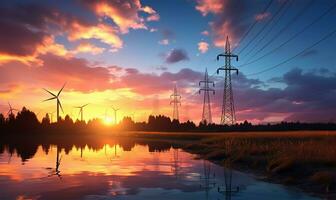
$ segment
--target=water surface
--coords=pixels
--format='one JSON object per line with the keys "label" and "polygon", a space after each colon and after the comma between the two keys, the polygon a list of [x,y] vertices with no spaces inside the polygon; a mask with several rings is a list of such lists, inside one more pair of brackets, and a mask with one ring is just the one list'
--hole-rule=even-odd
{"label": "water surface", "polygon": [[142,142],[133,142],[129,143],[115,141],[103,143],[94,147],[69,145],[65,147],[58,145],[2,145],[0,147],[0,199],[53,199],[57,200],[62,199],[158,199],[168,200],[181,199],[203,200],[208,199],[235,199],[264,200],[275,199],[287,200],[316,199],[296,190],[280,185],[268,183],[258,180],[252,175],[222,168],[207,161],[196,159],[195,155],[190,154],[180,149],[171,147],[168,143]]}

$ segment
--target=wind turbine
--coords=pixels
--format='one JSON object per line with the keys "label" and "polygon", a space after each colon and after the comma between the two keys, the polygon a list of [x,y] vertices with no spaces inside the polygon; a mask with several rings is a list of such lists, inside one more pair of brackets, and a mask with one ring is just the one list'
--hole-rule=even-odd
{"label": "wind turbine", "polygon": [[79,108],[79,114],[81,117],[81,121],[83,121],[83,108],[87,106],[89,104],[84,104],[86,105],[79,106],[74,108]]}
{"label": "wind turbine", "polygon": [[117,108],[116,108],[112,106],[113,111],[114,110],[115,124],[117,124],[117,111],[121,109]]}
{"label": "wind turbine", "polygon": [[47,101],[51,100],[56,99],[57,103],[57,122],[58,122],[60,117],[59,114],[59,109],[60,107],[63,113],[63,109],[61,103],[59,99],[59,97],[62,91],[65,86],[65,82],[62,88],[61,88],[57,94],[58,95],[56,95],[48,90],[43,88],[44,90],[53,96],[53,97],[50,98],[43,101]]}
{"label": "wind turbine", "polygon": [[9,110],[7,114],[9,116],[14,116],[13,111],[19,111],[17,109],[13,108],[9,102],[8,101],[9,109]]}
{"label": "wind turbine", "polygon": [[50,116],[50,122],[52,123],[53,122],[53,118],[55,111],[47,114],[51,115]]}

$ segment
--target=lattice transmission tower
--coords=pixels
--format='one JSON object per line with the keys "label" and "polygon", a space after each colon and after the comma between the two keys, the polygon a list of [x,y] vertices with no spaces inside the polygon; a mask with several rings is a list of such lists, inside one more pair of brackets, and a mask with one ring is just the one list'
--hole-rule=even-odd
{"label": "lattice transmission tower", "polygon": [[203,85],[203,86],[199,91],[200,94],[202,90],[203,92],[204,90],[204,98],[203,107],[202,118],[202,122],[206,124],[212,123],[211,105],[210,100],[210,96],[209,92],[211,92],[214,94],[215,94],[215,90],[211,88],[211,86],[214,87],[215,85],[213,81],[209,81],[209,79],[207,70],[206,68],[205,73],[204,80],[203,80],[199,82],[199,86]]}
{"label": "lattice transmission tower", "polygon": [[170,96],[170,105],[174,104],[173,105],[173,119],[179,120],[179,113],[178,106],[182,105],[181,104],[181,96],[178,94],[176,85],[175,85],[173,94],[171,95]]}
{"label": "lattice transmission tower", "polygon": [[220,57],[224,57],[225,59],[225,64],[224,66],[217,69],[217,73],[218,75],[220,70],[224,70],[225,72],[224,83],[223,102],[222,106],[221,123],[222,125],[226,124],[228,125],[232,125],[236,123],[235,112],[234,101],[232,88],[231,77],[231,71],[236,71],[236,72],[238,76],[238,69],[234,67],[231,66],[231,58],[236,58],[237,62],[238,60],[238,55],[235,55],[231,53],[229,40],[228,37],[226,39],[225,52],[226,53],[217,55],[217,59],[218,61]]}

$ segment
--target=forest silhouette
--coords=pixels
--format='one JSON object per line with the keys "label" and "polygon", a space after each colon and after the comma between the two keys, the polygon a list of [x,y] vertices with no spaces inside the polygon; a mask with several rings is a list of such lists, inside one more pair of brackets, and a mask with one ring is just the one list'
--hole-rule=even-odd
{"label": "forest silhouette", "polygon": [[0,114],[0,126],[1,136],[9,135],[50,134],[55,133],[60,134],[64,134],[96,132],[137,131],[147,131],[176,132],[218,132],[241,131],[281,131],[304,130],[336,130],[336,123],[311,123],[289,122],[283,122],[275,124],[259,124],[255,125],[246,121],[232,125],[209,124],[205,122],[200,122],[197,126],[193,121],[180,122],[174,119],[172,121],[169,117],[162,115],[154,116],[150,115],[147,122],[134,122],[131,117],[124,117],[119,123],[112,126],[107,126],[98,118],[90,120],[87,122],[78,120],[74,121],[68,114],[63,118],[59,118],[57,122],[51,122],[49,114],[47,114],[39,121],[36,114],[23,106],[22,110],[15,115],[11,113],[6,117],[2,114]]}

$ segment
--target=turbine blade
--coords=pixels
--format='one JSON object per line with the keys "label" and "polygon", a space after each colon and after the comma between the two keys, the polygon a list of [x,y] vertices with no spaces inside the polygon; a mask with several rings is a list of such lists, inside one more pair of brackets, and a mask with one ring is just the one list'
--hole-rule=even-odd
{"label": "turbine blade", "polygon": [[57,97],[57,101],[61,109],[62,113],[64,113],[61,102],[60,102],[58,98]]}
{"label": "turbine blade", "polygon": [[43,101],[43,102],[51,100],[56,99],[56,97],[51,97],[51,98],[44,100]]}
{"label": "turbine blade", "polygon": [[10,108],[11,109],[12,109],[11,105],[8,101],[8,104]]}
{"label": "turbine blade", "polygon": [[65,82],[64,84],[60,91],[58,92],[57,97],[58,97],[64,88],[66,84]]}
{"label": "turbine blade", "polygon": [[90,104],[86,104],[81,107],[85,107]]}
{"label": "turbine blade", "polygon": [[53,96],[55,97],[57,96],[48,90],[44,88],[43,87],[44,90]]}

